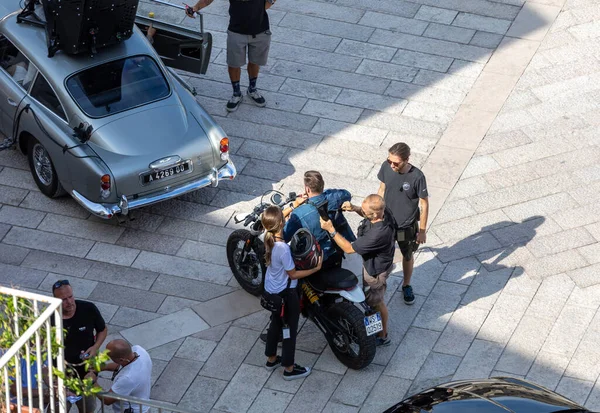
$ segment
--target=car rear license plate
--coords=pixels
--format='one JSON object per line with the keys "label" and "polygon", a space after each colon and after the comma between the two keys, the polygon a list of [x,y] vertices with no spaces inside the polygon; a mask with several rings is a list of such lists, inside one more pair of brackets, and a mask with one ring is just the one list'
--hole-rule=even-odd
{"label": "car rear license plate", "polygon": [[381,315],[379,312],[372,315],[364,317],[364,322],[366,330],[368,336],[375,334],[383,330]]}
{"label": "car rear license plate", "polygon": [[147,184],[157,180],[161,180],[182,173],[186,172],[190,170],[190,161],[159,170],[143,175],[142,180],[143,184]]}

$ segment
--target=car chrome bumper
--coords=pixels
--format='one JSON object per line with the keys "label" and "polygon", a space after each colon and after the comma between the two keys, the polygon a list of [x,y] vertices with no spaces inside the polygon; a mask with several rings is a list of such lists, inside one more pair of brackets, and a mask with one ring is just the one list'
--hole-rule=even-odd
{"label": "car chrome bumper", "polygon": [[128,199],[124,194],[118,204],[103,204],[95,203],[90,201],[75,190],[71,190],[71,196],[84,208],[94,215],[105,219],[109,219],[118,214],[123,215],[127,215],[130,210],[146,206],[177,197],[189,192],[208,186],[216,187],[219,181],[227,179],[233,179],[237,174],[235,166],[230,159],[228,163],[219,169],[213,168],[212,172],[206,176],[191,182],[172,188],[168,188],[163,191],[134,199]]}

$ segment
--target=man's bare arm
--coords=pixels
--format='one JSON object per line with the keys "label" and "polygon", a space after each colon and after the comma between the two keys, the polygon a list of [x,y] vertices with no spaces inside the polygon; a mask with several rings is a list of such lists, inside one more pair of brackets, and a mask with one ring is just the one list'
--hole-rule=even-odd
{"label": "man's bare arm", "polygon": [[417,237],[417,244],[424,244],[426,241],[426,234],[429,206],[428,198],[421,198],[419,202],[420,207],[419,230]]}
{"label": "man's bare arm", "polygon": [[421,198],[419,204],[420,202],[420,212],[419,227],[421,231],[426,231],[427,227],[428,214],[429,210],[429,205],[428,198]]}
{"label": "man's bare arm", "polygon": [[265,10],[267,10],[274,4],[276,0],[269,0],[265,1]]}
{"label": "man's bare arm", "polygon": [[351,243],[347,240],[340,234],[336,232],[334,237],[333,238],[334,242],[347,254],[351,254],[356,252],[355,251]]}
{"label": "man's bare arm", "polygon": [[384,197],[385,189],[385,183],[381,182],[380,181],[380,185],[377,194],[383,198]]}
{"label": "man's bare arm", "polygon": [[[98,393],[97,396],[104,404],[105,405],[109,406],[113,404],[118,401],[117,399],[106,396],[103,394]],[[112,388],[110,391],[112,392]]]}
{"label": "man's bare arm", "polygon": [[200,0],[191,8],[196,12],[200,10],[205,7],[209,6],[214,0]]}

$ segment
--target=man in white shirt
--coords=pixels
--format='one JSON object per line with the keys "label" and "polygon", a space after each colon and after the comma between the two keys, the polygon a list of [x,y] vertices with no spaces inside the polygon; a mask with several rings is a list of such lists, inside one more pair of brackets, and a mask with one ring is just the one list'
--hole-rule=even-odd
{"label": "man in white shirt", "polygon": [[[124,396],[129,396],[150,401],[152,363],[151,359],[147,352],[140,346],[132,346],[126,341],[119,338],[108,343],[106,348],[109,352],[109,356],[113,362],[106,365],[102,370],[107,371],[113,371],[112,384],[110,391],[116,394]],[[131,408],[131,413],[140,413],[140,408],[139,404],[131,404],[109,397],[104,397],[102,400],[105,405],[113,405],[113,409],[115,413],[126,412]],[[147,413],[150,406],[142,406],[141,413]],[[123,410],[121,410],[121,403],[124,403]]]}

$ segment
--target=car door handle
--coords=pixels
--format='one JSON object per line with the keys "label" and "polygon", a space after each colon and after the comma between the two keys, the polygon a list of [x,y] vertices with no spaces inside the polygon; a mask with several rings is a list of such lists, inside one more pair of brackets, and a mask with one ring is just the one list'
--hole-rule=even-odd
{"label": "car door handle", "polygon": [[11,98],[7,98],[7,101],[9,105],[17,107],[15,106],[17,106],[17,102],[16,102],[12,99]]}

